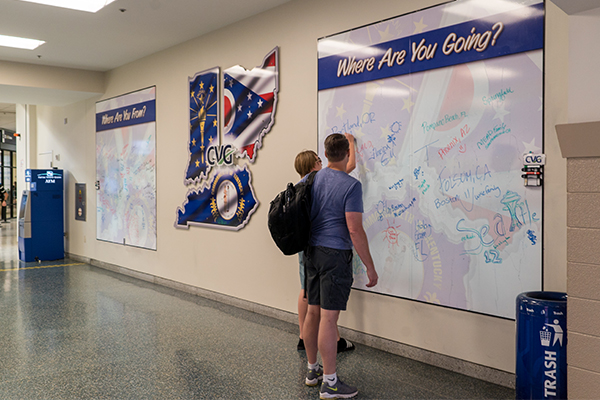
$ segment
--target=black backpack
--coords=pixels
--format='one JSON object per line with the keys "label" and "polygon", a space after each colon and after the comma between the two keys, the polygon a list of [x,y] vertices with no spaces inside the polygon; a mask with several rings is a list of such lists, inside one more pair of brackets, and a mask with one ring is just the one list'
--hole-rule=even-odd
{"label": "black backpack", "polygon": [[316,171],[309,173],[307,179],[296,184],[288,183],[287,188],[277,195],[275,199],[271,201],[268,216],[268,227],[275,243],[280,250],[286,255],[292,255],[304,250],[308,245],[311,229],[310,215],[312,202],[311,195],[311,190]]}

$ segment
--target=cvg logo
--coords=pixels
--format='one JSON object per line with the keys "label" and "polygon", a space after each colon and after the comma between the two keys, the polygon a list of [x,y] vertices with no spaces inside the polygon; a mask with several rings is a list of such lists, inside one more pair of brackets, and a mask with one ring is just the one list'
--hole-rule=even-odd
{"label": "cvg logo", "polygon": [[538,155],[528,155],[527,157],[526,155],[525,162],[528,164],[536,163],[541,163],[542,159],[542,157]]}
{"label": "cvg logo", "polygon": [[545,155],[543,154],[535,154],[529,153],[531,154],[525,154],[524,157],[524,164],[527,165],[544,165],[545,163]]}
{"label": "cvg logo", "polygon": [[230,145],[223,146],[213,146],[209,147],[206,154],[207,158],[207,163],[211,166],[220,165],[224,164],[229,165],[233,164],[233,156],[235,149]]}

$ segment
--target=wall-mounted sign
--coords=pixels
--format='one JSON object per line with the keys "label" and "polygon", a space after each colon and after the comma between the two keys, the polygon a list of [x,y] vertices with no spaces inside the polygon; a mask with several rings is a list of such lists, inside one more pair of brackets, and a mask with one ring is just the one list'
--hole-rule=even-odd
{"label": "wall-mounted sign", "polygon": [[0,149],[8,150],[12,150],[15,151],[16,149],[16,137],[14,136],[14,132],[7,130],[0,130]]}
{"label": "wall-mounted sign", "polygon": [[319,154],[324,157],[323,141],[330,133],[351,133],[356,139],[356,169],[353,173],[363,184],[364,226],[381,282],[373,288],[367,288],[368,278],[359,258],[354,258],[354,288],[506,318],[515,318],[515,296],[525,291],[540,290],[542,282],[542,194],[539,187],[523,187],[522,170],[524,153],[543,154],[543,128],[544,4],[541,0],[507,0],[492,2],[477,0],[459,0],[320,39],[318,43]]}
{"label": "wall-mounted sign", "polygon": [[157,234],[155,147],[156,149],[156,126],[155,115],[156,87],[151,87],[96,103],[96,187],[97,191],[96,210],[97,216],[96,221],[97,239],[105,241],[156,250]]}
{"label": "wall-mounted sign", "polygon": [[[223,84],[223,97],[219,93],[220,68],[215,68],[198,73],[189,79],[189,157],[184,183],[188,188],[187,198],[183,206],[177,209],[175,227],[187,229],[191,225],[238,230],[246,225],[259,204],[251,185],[251,173],[247,166],[241,167],[236,165],[237,160],[245,158],[254,163],[263,138],[273,127],[278,93],[278,48],[274,48],[264,59],[261,65],[251,70],[238,66],[232,67],[224,71]],[[219,111],[222,105],[224,116],[222,141],[219,133]]]}

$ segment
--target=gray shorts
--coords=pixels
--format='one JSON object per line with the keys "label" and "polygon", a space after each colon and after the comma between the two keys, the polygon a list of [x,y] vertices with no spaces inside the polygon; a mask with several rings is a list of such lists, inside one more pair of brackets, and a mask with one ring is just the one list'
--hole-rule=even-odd
{"label": "gray shorts", "polygon": [[352,250],[342,250],[318,246],[310,246],[305,254],[307,290],[308,305],[319,305],[322,309],[331,310],[345,310],[353,281],[352,266],[352,260],[353,254]]}

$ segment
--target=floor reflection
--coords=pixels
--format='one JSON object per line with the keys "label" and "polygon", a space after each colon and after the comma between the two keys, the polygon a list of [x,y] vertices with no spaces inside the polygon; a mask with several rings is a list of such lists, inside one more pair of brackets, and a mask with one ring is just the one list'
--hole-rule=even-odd
{"label": "floor reflection", "polygon": [[[15,225],[15,221],[0,227],[0,399],[13,399],[316,399],[319,391],[304,384],[306,361],[305,353],[296,351],[297,325],[271,318],[66,259],[61,261],[36,263],[19,263]],[[342,378],[359,387],[360,399],[437,398],[460,399],[514,399],[514,391],[357,344],[357,350],[338,356],[338,369]]]}

